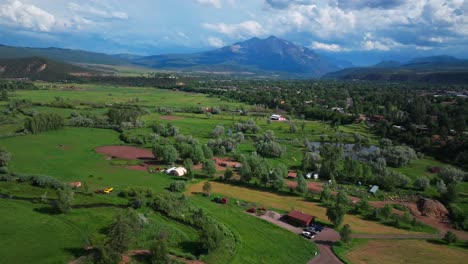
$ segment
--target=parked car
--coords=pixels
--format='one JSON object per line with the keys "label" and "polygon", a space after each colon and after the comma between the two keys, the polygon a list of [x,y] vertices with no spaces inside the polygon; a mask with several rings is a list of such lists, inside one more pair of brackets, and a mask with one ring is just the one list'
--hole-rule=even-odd
{"label": "parked car", "polygon": [[307,228],[312,228],[314,229],[313,232],[321,232],[323,230],[323,226],[322,226],[318,224],[312,223],[314,224],[312,224]]}
{"label": "parked car", "polygon": [[310,226],[306,228],[305,227],[304,231],[311,232],[316,232],[316,231],[315,227],[311,226]]}
{"label": "parked car", "polygon": [[308,231],[304,231],[300,234],[303,236],[308,239],[314,238],[315,234],[316,233],[306,232]]}

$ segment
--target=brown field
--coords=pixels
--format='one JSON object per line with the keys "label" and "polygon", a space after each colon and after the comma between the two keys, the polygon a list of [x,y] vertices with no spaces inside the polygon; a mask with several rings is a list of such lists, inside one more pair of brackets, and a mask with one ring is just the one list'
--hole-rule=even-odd
{"label": "brown field", "polygon": [[466,262],[462,260],[468,258],[468,250],[459,249],[435,244],[422,240],[370,240],[370,241],[352,250],[345,255],[349,263],[358,264],[366,263],[367,264],[375,264],[414,263],[420,263],[429,264],[433,263],[456,264]]}
{"label": "brown field", "polygon": [[[327,221],[326,213],[326,209],[313,202],[305,201],[303,198],[295,196],[284,196],[268,192],[249,189],[216,182],[211,182],[212,186],[212,192],[230,197],[238,198],[244,200],[268,207],[288,211],[293,209],[302,211],[313,215],[322,221]],[[417,234],[417,233],[382,225],[378,223],[364,220],[356,216],[350,215],[345,216],[344,224],[350,224],[350,225],[355,233],[366,234]],[[203,181],[199,183],[189,186],[188,192],[202,192]]]}
{"label": "brown field", "polygon": [[160,116],[159,118],[163,120],[170,120],[168,121],[174,120],[178,120],[182,119],[182,117],[169,115],[164,115],[166,116]]}

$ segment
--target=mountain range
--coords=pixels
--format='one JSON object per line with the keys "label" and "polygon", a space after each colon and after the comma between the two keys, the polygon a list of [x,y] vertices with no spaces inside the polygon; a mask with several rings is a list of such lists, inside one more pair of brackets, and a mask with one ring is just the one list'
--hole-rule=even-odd
{"label": "mountain range", "polygon": [[464,59],[460,59],[450,56],[443,55],[441,56],[433,56],[413,59],[402,63],[395,61],[383,61],[373,66],[367,67],[353,67],[326,74],[323,78],[330,79],[353,80],[378,81],[432,82],[445,83],[468,83],[468,60]]}
{"label": "mountain range", "polygon": [[[120,54],[112,55],[71,49],[14,47],[0,45],[0,59],[11,59],[8,61],[2,60],[3,64],[8,64],[16,66],[4,67],[0,77],[27,77],[32,74],[35,79],[40,75],[30,71],[29,65],[47,64],[51,66],[60,65],[46,70],[55,70],[53,76],[65,76],[72,72],[97,74],[101,65],[119,66],[124,65],[135,65],[148,67],[157,70],[214,73],[250,77],[279,78],[291,78],[302,79],[323,77],[329,79],[381,81],[432,81],[465,82],[468,75],[468,60],[459,59],[448,56],[437,56],[413,59],[406,62],[392,61],[383,61],[373,66],[367,67],[353,67],[352,63],[336,58],[321,55],[310,49],[276,37],[272,36],[265,39],[254,38],[209,51],[189,54],[172,54],[148,56],[142,56],[131,54]],[[72,65],[64,65],[69,63],[94,68],[98,71],[86,69]],[[40,58],[48,59],[47,63],[39,63]],[[59,69],[64,69],[61,75]],[[19,59],[17,63],[12,60]]]}

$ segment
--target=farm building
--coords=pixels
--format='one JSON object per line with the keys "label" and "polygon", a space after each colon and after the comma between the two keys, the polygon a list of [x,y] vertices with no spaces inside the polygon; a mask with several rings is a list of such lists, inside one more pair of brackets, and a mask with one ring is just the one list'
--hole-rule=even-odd
{"label": "farm building", "polygon": [[179,177],[183,176],[187,174],[187,170],[183,167],[173,167],[168,169],[164,172],[169,175],[179,176]]}
{"label": "farm building", "polygon": [[270,116],[270,120],[279,121],[285,121],[286,119],[287,118],[281,115],[274,114]]}
{"label": "farm building", "polygon": [[295,172],[289,172],[288,174],[288,178],[297,178],[297,173]]}
{"label": "farm building", "polygon": [[303,212],[294,210],[295,211],[292,211],[286,215],[283,216],[284,220],[288,222],[293,225],[297,226],[306,227],[313,223],[315,219],[315,217],[307,214]]}

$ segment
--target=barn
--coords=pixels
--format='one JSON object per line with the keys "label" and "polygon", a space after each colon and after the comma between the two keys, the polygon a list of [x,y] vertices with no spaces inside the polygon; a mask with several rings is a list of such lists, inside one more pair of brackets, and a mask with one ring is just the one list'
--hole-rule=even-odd
{"label": "barn", "polygon": [[309,215],[303,212],[294,210],[289,213],[288,214],[283,216],[284,220],[291,224],[291,225],[304,227],[311,226],[309,225],[315,221],[315,217],[311,215]]}

